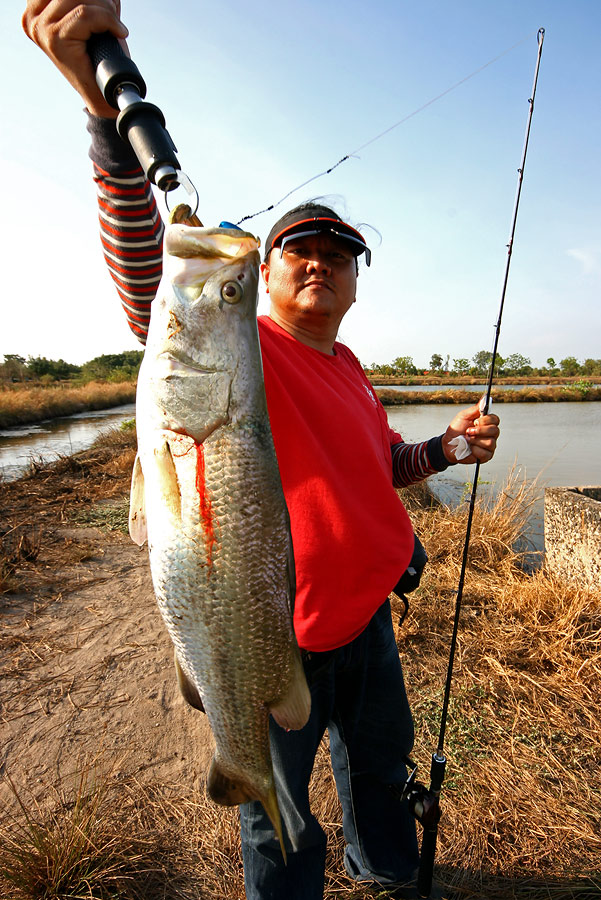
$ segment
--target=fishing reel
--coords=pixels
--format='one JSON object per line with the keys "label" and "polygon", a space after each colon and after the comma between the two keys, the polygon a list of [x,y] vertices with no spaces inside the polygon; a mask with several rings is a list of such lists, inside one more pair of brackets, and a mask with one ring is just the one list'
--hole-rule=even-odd
{"label": "fishing reel", "polygon": [[418,767],[410,758],[406,756],[405,761],[409,771],[408,777],[402,786],[396,785],[390,785],[391,789],[400,802],[407,801],[411,813],[426,830],[436,827],[441,817],[441,810],[437,794],[416,778]]}
{"label": "fishing reel", "polygon": [[409,771],[408,777],[403,785],[390,785],[391,789],[399,801],[407,801],[411,813],[421,824],[423,831],[416,887],[418,897],[426,899],[431,895],[438,826],[441,815],[439,800],[446,762],[445,756],[440,749],[433,754],[431,764],[431,783],[429,788],[422,783],[416,780],[417,766],[409,757],[405,757],[404,761]]}

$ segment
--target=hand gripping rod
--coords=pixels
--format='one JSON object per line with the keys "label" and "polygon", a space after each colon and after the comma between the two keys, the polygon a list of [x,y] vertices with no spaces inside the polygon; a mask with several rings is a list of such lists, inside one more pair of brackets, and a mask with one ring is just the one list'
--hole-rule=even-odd
{"label": "hand gripping rod", "polygon": [[[429,898],[431,891],[440,811],[439,799],[445,771],[444,741],[450,696],[451,685],[462,598],[480,466],[480,462],[476,462],[470,502],[460,577],[458,585],[452,634],[437,750],[432,756],[431,764],[428,815],[423,824],[423,834],[417,883],[417,893],[420,898]],[[518,171],[518,183],[515,198],[502,292],[484,406],[482,414],[486,415],[489,407],[507,285],[528,145],[545,30],[540,28],[537,35],[538,50],[531,96],[529,100],[529,110],[521,162]]]}
{"label": "hand gripping rod", "polygon": [[118,41],[111,33],[93,34],[87,42],[87,49],[95,69],[96,81],[107,103],[115,109],[120,110],[116,125],[118,132],[122,139],[131,145],[148,179],[160,189],[166,192],[174,189],[186,178],[181,171],[176,155],[177,150],[165,126],[165,118],[159,108],[143,99],[146,95],[146,85],[135,63],[126,55]]}

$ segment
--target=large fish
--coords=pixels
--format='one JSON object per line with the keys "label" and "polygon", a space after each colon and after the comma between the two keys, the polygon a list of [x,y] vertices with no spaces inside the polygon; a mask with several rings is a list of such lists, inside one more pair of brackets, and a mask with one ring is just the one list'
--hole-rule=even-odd
{"label": "large fish", "polygon": [[292,627],[291,608],[294,595],[294,566],[288,519],[267,412],[256,318],[259,254],[256,239],[241,230],[172,224],[166,229],[164,274],[153,308],[146,350],[138,378],[137,411],[138,452],[132,480],[129,532],[138,545],[148,541],[153,582],[159,607],[174,644],[177,675],[184,698],[208,714],[216,745],[207,783],[211,798],[225,806],[259,799],[270,817],[283,849],[282,830],[269,749],[268,720],[270,713],[283,728],[300,729],[309,717],[310,697]]}

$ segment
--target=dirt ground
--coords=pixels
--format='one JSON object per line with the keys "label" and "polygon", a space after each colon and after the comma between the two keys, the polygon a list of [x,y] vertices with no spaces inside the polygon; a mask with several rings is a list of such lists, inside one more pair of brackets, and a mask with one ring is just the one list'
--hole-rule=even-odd
{"label": "dirt ground", "polygon": [[[170,641],[155,603],[145,548],[140,550],[126,534],[129,483],[134,457],[133,436],[114,434],[115,446],[98,447],[43,468],[19,482],[0,484],[0,828],[23,816],[24,807],[35,814],[73,808],[60,799],[76,794],[83,775],[109,787],[110,845],[121,847],[128,836],[135,836],[136,894],[123,894],[138,900],[242,900],[244,893],[236,815],[205,800],[204,780],[213,745],[205,716],[185,705],[177,689]],[[464,608],[447,739],[452,763],[446,782],[436,875],[455,897],[483,900],[596,900],[601,894],[599,871],[599,679],[601,675],[601,626],[597,593],[520,572],[514,561],[515,503],[508,494],[506,513],[499,508],[473,532],[474,559]],[[421,535],[430,555],[429,568],[402,633],[403,662],[419,732],[420,777],[427,778],[428,748],[435,745],[462,542],[462,521],[441,510],[420,520]],[[363,898],[374,894],[351,883],[343,871],[340,812],[325,748],[321,748],[314,777],[316,812],[328,835],[325,897]]]}
{"label": "dirt ground", "polygon": [[[0,539],[3,550],[3,591],[0,595],[0,677],[0,775],[0,809],[16,809],[15,790],[26,803],[33,799],[43,804],[53,785],[66,782],[95,761],[100,770],[106,764],[138,779],[173,783],[199,790],[211,752],[211,736],[204,716],[186,705],[178,693],[173,666],[172,647],[154,599],[146,550],[140,550],[115,524],[123,525],[133,451],[126,451],[118,457],[95,450],[15,484],[3,484],[0,490]],[[73,523],[85,520],[100,492],[104,498],[101,515],[112,528]]]}

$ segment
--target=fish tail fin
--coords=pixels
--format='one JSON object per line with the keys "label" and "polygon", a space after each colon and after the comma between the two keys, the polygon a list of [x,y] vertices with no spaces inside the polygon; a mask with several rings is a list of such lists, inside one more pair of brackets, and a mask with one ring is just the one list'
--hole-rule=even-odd
{"label": "fish tail fin", "polygon": [[278,725],[289,730],[299,730],[307,723],[311,708],[311,697],[302,665],[300,654],[296,648],[292,658],[292,675],[287,692],[277,703],[270,704],[269,709]]}
{"label": "fish tail fin", "polygon": [[284,844],[282,824],[275,787],[273,783],[267,796],[260,798],[263,807],[273,826],[278,839],[284,861],[287,865],[287,856]]}
{"label": "fish tail fin", "polygon": [[257,792],[251,790],[245,785],[232,779],[222,771],[218,762],[214,757],[211,764],[207,781],[207,788],[210,798],[218,804],[227,806],[236,805],[256,800],[260,801],[275,830],[285,863],[287,863],[287,858],[283,836],[283,830],[275,787],[272,783],[266,795],[259,796]]}

